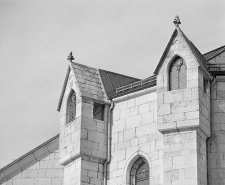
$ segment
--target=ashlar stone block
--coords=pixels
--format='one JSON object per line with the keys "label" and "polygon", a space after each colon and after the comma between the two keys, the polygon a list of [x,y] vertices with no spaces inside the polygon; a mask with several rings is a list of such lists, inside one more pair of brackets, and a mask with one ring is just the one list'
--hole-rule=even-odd
{"label": "ashlar stone block", "polygon": [[152,124],[148,124],[141,126],[137,127],[136,130],[136,136],[138,137],[152,133],[156,132],[155,131],[155,123],[150,123]]}
{"label": "ashlar stone block", "polygon": [[148,101],[148,102],[152,102],[157,100],[157,94],[158,93],[154,92],[152,93],[151,93],[147,95]]}
{"label": "ashlar stone block", "polygon": [[199,109],[199,102],[198,100],[194,100],[192,101],[187,101],[177,102],[173,102],[171,105],[171,112],[174,113],[179,113],[193,111],[198,111]]}
{"label": "ashlar stone block", "polygon": [[139,107],[137,106],[133,106],[135,107],[131,107],[130,110],[130,116],[132,116],[137,115],[139,111],[138,110]]}
{"label": "ashlar stone block", "polygon": [[136,105],[139,105],[144,104],[148,102],[148,96],[147,95],[143,95],[141,96],[136,98]]}
{"label": "ashlar stone block", "polygon": [[159,104],[158,111],[158,115],[170,114],[171,113],[171,109],[170,104],[161,104],[160,106]]}
{"label": "ashlar stone block", "polygon": [[122,150],[117,150],[112,153],[113,159],[114,161],[118,161],[126,159],[125,158],[125,149],[120,149]]}
{"label": "ashlar stone block", "polygon": [[121,119],[123,120],[114,121],[112,127],[112,133],[120,132],[121,131],[125,130],[125,119]]}
{"label": "ashlar stone block", "polygon": [[126,118],[126,129],[128,129],[140,126],[141,124],[141,115],[138,115],[134,116]]}
{"label": "ashlar stone block", "polygon": [[177,156],[173,158],[173,165],[174,169],[185,168],[197,167],[197,156],[193,155],[189,155],[191,156]]}
{"label": "ashlar stone block", "polygon": [[149,110],[149,106],[150,108],[149,103],[146,103],[144,104],[139,105],[139,113],[142,113],[150,111]]}
{"label": "ashlar stone block", "polygon": [[174,114],[167,114],[163,116],[163,122],[180,121],[185,119],[185,117],[184,113],[176,113]]}
{"label": "ashlar stone block", "polygon": [[154,119],[153,111],[151,111],[141,114],[142,117],[141,122],[142,125],[149,123],[153,123]]}
{"label": "ashlar stone block", "polygon": [[134,97],[133,99],[129,99],[127,103],[128,104],[127,107],[130,108],[135,106],[136,104],[136,99]]}
{"label": "ashlar stone block", "polygon": [[125,130],[124,133],[124,141],[125,141],[135,138],[136,134],[135,133],[135,128],[133,128],[131,129]]}

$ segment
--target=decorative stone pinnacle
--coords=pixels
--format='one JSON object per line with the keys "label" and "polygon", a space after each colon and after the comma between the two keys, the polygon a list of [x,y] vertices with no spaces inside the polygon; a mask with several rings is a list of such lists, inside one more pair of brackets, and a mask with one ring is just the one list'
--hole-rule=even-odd
{"label": "decorative stone pinnacle", "polygon": [[70,52],[68,57],[67,60],[69,60],[71,63],[74,59],[74,58],[72,54],[72,52]]}
{"label": "decorative stone pinnacle", "polygon": [[174,20],[173,22],[175,26],[175,27],[179,27],[179,24],[181,24],[180,20],[178,15],[177,15]]}

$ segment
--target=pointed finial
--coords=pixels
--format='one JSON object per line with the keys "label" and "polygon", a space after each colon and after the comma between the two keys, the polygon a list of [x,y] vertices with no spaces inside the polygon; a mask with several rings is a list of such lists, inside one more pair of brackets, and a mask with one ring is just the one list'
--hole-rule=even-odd
{"label": "pointed finial", "polygon": [[178,15],[177,15],[174,20],[173,22],[175,26],[175,27],[179,27],[179,24],[181,24],[180,20]]}
{"label": "pointed finial", "polygon": [[70,52],[68,57],[67,60],[69,60],[71,63],[74,59],[74,58],[72,54],[72,52]]}

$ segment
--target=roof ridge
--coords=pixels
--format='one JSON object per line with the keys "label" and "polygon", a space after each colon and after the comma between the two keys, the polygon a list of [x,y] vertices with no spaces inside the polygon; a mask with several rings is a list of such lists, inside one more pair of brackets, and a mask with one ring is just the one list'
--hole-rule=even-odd
{"label": "roof ridge", "polygon": [[213,50],[209,51],[208,52],[203,54],[204,55],[205,55],[212,52],[220,49],[223,48],[225,49],[225,45],[223,46],[222,46]]}
{"label": "roof ridge", "polygon": [[73,65],[76,65],[89,68],[96,70],[98,69],[96,68],[82,64],[75,62],[70,63]]}
{"label": "roof ridge", "polygon": [[19,161],[20,161],[29,155],[41,148],[54,140],[59,137],[59,134],[57,134],[57,135],[51,138],[45,142],[41,144],[25,154],[15,160],[4,167],[0,169],[0,173],[2,172],[14,164],[15,164]]}
{"label": "roof ridge", "polygon": [[114,74],[119,75],[126,77],[133,78],[134,79],[141,80],[138,78],[130,76],[115,72],[102,69],[96,68],[82,64],[75,62],[73,63],[72,64],[72,65],[77,64],[78,66],[87,67],[92,69],[105,71],[105,72]]}
{"label": "roof ridge", "polygon": [[206,53],[203,55],[206,60],[209,61],[214,58],[216,57],[225,51],[225,46],[222,46]]}
{"label": "roof ridge", "polygon": [[198,58],[197,60],[199,59],[201,61],[198,61],[201,65],[202,62],[202,65],[206,68],[207,68],[206,64],[207,62],[206,60],[201,53],[194,44],[194,43],[190,41],[180,28],[178,28],[184,38],[193,54],[194,56]]}
{"label": "roof ridge", "polygon": [[139,80],[141,80],[141,79],[134,77],[122,74],[110,71],[101,69],[98,70],[100,70],[108,73],[124,76],[122,77],[127,77]]}

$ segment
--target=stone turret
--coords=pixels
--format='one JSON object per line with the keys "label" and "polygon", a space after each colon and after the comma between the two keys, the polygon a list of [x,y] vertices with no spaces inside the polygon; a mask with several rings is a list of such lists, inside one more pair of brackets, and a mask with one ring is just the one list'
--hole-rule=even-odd
{"label": "stone turret", "polygon": [[[106,128],[107,114],[106,95],[102,86],[100,76],[97,69],[74,63],[71,60],[65,81],[58,110],[60,111],[60,142],[59,149],[60,157],[59,161],[61,165],[64,165],[64,184],[74,184],[91,183],[95,184],[97,183],[101,184],[103,180],[103,165],[106,158]],[[70,97],[74,91],[76,97],[75,112],[75,116],[71,122],[68,117],[70,113],[70,109],[69,105]]]}
{"label": "stone turret", "polygon": [[[177,184],[190,184],[207,185],[207,170],[206,147],[206,140],[210,135],[210,102],[209,81],[212,77],[207,70],[205,60],[190,40],[184,34],[179,27],[180,21],[178,17],[175,17],[174,23],[176,27],[159,63],[155,71],[157,78],[157,90],[158,122],[157,126],[159,131],[163,134],[164,140],[164,184],[168,183]],[[173,70],[171,66],[175,60],[179,60],[185,63],[185,75],[181,77],[182,74],[178,72],[180,70],[179,66],[174,70],[177,70],[175,76],[171,74]],[[180,87],[172,84],[173,83],[179,83],[180,80]],[[176,74],[180,74],[177,77]],[[182,84],[182,82],[187,84]]]}

